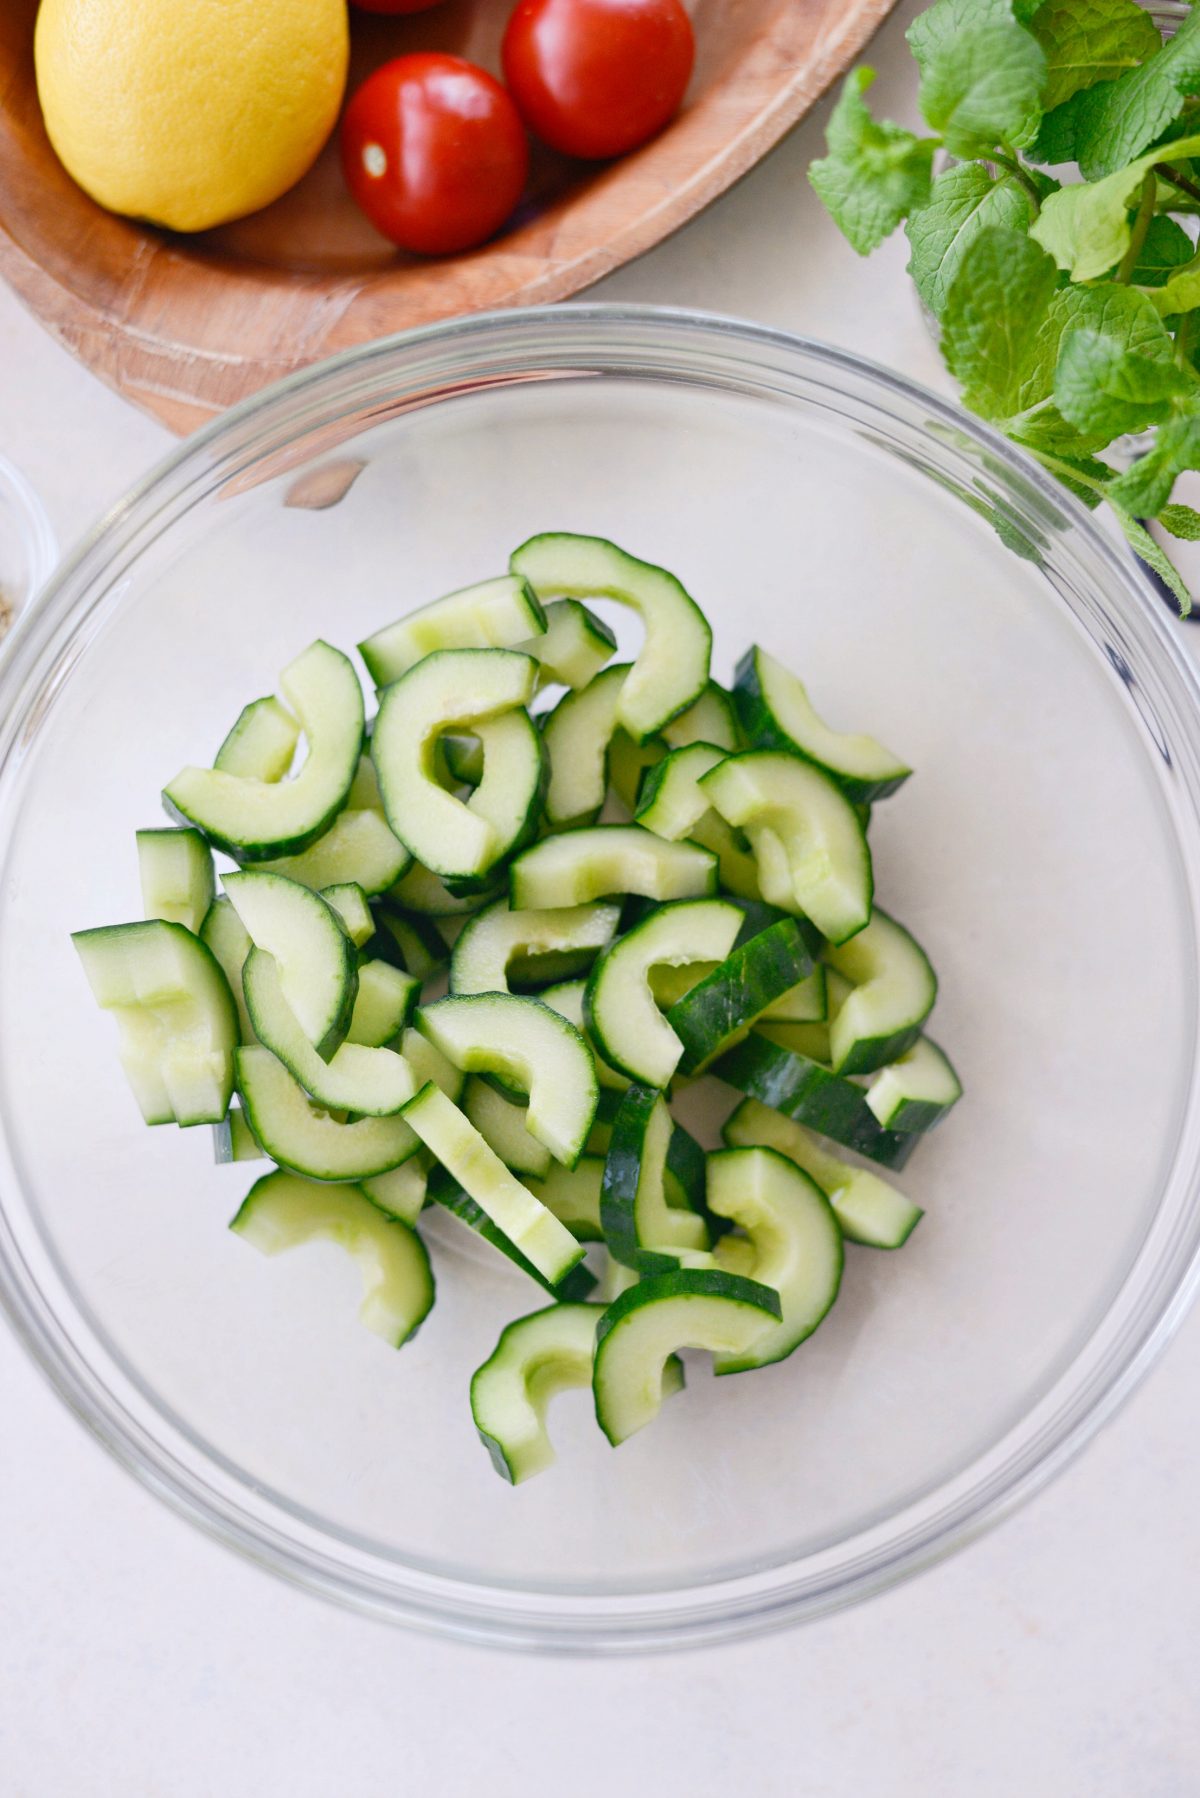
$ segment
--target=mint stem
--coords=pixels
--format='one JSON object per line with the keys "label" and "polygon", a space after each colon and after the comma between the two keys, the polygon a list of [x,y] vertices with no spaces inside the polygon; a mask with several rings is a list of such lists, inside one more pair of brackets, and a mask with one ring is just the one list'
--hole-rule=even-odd
{"label": "mint stem", "polygon": [[1137,264],[1155,210],[1157,194],[1157,178],[1152,168],[1144,177],[1138,209],[1131,231],[1130,242],[1117,270],[1115,280],[1119,283],[1129,284]]}
{"label": "mint stem", "polygon": [[1020,161],[1015,152],[1006,150],[993,150],[987,159],[1013,175],[1025,189],[1033,203],[1035,218],[1040,214],[1041,196],[1035,181]]}
{"label": "mint stem", "polygon": [[1166,163],[1160,163],[1155,165],[1157,172],[1168,182],[1193,200],[1200,201],[1200,186],[1181,174],[1173,165]]}

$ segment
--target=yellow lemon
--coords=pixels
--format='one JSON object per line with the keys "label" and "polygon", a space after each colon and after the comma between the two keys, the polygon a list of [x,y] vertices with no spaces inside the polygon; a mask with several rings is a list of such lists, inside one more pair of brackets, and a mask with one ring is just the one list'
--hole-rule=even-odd
{"label": "yellow lemon", "polygon": [[48,135],[72,177],[104,207],[182,231],[197,231],[244,215],[266,205],[294,184],[316,159],[336,120],[346,80],[349,40],[346,0],[42,0],[36,26],[35,53],[38,87]]}

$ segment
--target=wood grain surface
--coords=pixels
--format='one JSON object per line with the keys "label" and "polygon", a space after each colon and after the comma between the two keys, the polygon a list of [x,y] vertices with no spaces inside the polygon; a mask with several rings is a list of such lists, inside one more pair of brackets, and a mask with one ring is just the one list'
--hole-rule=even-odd
{"label": "wood grain surface", "polygon": [[[694,0],[698,62],[683,112],[657,139],[617,163],[585,166],[537,149],[527,198],[507,232],[473,253],[430,261],[395,251],[362,219],[344,191],[335,143],[293,192],[256,215],[194,238],[176,235],[107,214],[75,185],[57,161],[44,132],[33,79],[32,36],[37,0],[3,0],[0,10],[0,273],[57,337],[109,384],[177,431],[186,431],[268,383],[329,354],[406,328],[473,311],[562,300],[659,242],[742,176],[846,69],[896,0]],[[355,14],[352,83],[405,49],[437,46],[496,68],[508,0],[449,0],[433,12],[402,20]]]}

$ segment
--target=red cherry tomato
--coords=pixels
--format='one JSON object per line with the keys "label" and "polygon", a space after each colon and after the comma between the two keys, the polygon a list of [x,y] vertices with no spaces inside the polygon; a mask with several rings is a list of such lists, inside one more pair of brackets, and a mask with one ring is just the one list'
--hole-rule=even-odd
{"label": "red cherry tomato", "polygon": [[680,107],[695,57],[692,26],[680,0],[519,0],[507,26],[502,53],[505,78],[525,122],[547,145],[577,158],[604,159],[620,155],[647,140],[666,124]]}
{"label": "red cherry tomato", "polygon": [[528,141],[516,108],[500,84],[484,71],[457,56],[438,53],[416,53],[397,58],[377,70],[355,93],[342,120],[341,145],[345,177],[356,201],[377,229],[403,248],[436,256],[469,248],[487,239],[506,221],[521,194],[528,166]]}
{"label": "red cherry tomato", "polygon": [[372,13],[397,15],[421,12],[441,3],[441,0],[351,0],[353,4],[360,10]]}

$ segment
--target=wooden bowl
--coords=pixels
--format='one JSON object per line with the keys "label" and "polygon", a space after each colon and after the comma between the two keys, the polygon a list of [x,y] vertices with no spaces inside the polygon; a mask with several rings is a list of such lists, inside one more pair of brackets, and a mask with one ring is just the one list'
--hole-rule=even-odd
{"label": "wooden bowl", "polygon": [[[394,250],[360,216],[345,191],[334,143],[303,182],[275,204],[250,218],[193,238],[168,233],[105,213],[71,181],[51,149],[42,124],[31,62],[36,0],[5,0],[0,7],[0,272],[55,335],[107,382],[169,426],[183,432],[291,371],[363,341],[461,313],[563,299],[656,244],[749,170],[850,63],[896,0],[694,0],[698,62],[683,112],[656,140],[613,164],[582,164],[536,149],[528,194],[510,228],[485,247],[456,257],[428,261]],[[391,55],[424,46],[454,50],[495,70],[510,0],[447,0],[433,12],[401,20],[355,12],[352,86]]]}

